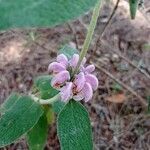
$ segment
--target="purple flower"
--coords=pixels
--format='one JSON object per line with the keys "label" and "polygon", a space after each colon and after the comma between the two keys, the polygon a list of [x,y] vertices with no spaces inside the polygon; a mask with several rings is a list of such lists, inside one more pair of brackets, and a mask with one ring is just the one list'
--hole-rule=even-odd
{"label": "purple flower", "polygon": [[71,78],[69,70],[73,70],[76,67],[79,60],[79,56],[78,54],[74,54],[72,58],[69,61],[68,58],[63,54],[61,54],[57,56],[57,62],[53,62],[49,65],[48,70],[49,72],[53,74],[53,77],[51,83],[52,87],[53,87],[60,91],[61,100],[65,102],[73,98],[74,100],[78,101],[83,100],[86,102],[87,102],[91,99],[93,95],[93,91],[97,89],[98,87],[98,80],[95,75],[91,74],[94,72],[95,68],[95,66],[93,65],[89,65],[85,67],[84,66],[86,61],[85,57],[82,61],[78,74],[77,74],[72,78]]}
{"label": "purple flower", "polygon": [[93,96],[93,92],[92,88],[90,84],[86,82],[83,87],[81,91],[75,95],[73,97],[74,100],[79,101],[83,99],[85,102],[89,101],[92,97]]}
{"label": "purple flower", "polygon": [[48,71],[51,73],[56,74],[62,71],[66,70],[65,66],[64,66],[60,63],[56,62],[54,62],[50,64],[48,68]]}
{"label": "purple flower", "polygon": [[66,69],[68,65],[68,58],[63,54],[61,54],[57,56],[57,62],[61,63],[64,67],[65,66]]}
{"label": "purple flower", "polygon": [[76,67],[79,60],[79,55],[78,54],[74,54],[70,61],[69,62],[70,66],[74,68]]}
{"label": "purple flower", "polygon": [[66,102],[71,99],[73,95],[72,90],[73,83],[71,82],[67,82],[66,85],[61,88],[60,91],[61,100],[65,102]]}
{"label": "purple flower", "polygon": [[95,68],[95,66],[93,65],[88,65],[88,66],[84,68],[85,67],[81,67],[81,71],[82,71],[86,74],[88,74],[94,72]]}
{"label": "purple flower", "polygon": [[[74,54],[72,58],[70,59],[69,64],[72,68],[75,68],[76,67],[79,60],[79,55],[78,54]],[[81,63],[81,67],[82,66],[86,63],[86,58],[84,57]]]}
{"label": "purple flower", "polygon": [[85,82],[85,76],[83,72],[80,72],[75,78],[74,82],[73,82],[75,86],[76,92],[77,92],[81,91],[84,86]]}
{"label": "purple flower", "polygon": [[65,82],[70,80],[70,75],[68,71],[61,71],[61,72],[57,74],[52,78],[51,83],[52,87],[59,88],[65,83]]}
{"label": "purple flower", "polygon": [[87,102],[91,99],[93,95],[93,91],[91,85],[87,82],[86,82],[82,90],[82,93],[84,97],[84,101]]}
{"label": "purple flower", "polygon": [[93,90],[96,90],[98,87],[98,81],[96,77],[94,75],[90,74],[84,75],[83,71],[82,73],[81,71],[76,77],[73,83],[75,84],[73,91],[74,96],[72,97],[76,100],[79,101],[83,99],[86,102],[90,100],[92,98],[93,94]]}
{"label": "purple flower", "polygon": [[86,74],[88,75],[85,75],[86,82],[90,84],[93,90],[96,90],[98,87],[98,80],[95,75],[90,74]]}

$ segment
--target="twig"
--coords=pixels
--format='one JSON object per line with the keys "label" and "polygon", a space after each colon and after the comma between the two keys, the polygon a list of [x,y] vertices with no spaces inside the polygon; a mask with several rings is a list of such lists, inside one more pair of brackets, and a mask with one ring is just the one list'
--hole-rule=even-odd
{"label": "twig", "polygon": [[150,75],[143,70],[137,66],[127,58],[122,54],[120,52],[116,52],[116,51],[111,49],[112,51],[116,53],[123,59],[127,62],[132,66],[134,67],[144,75],[149,79],[150,79]]}
{"label": "twig", "polygon": [[107,28],[110,24],[113,17],[114,16],[119,4],[120,0],[117,0],[116,4],[107,22],[102,31],[102,32],[98,38],[97,38],[95,46],[93,49],[93,51],[88,60],[89,63],[91,59],[95,54],[97,49],[98,49],[99,45],[100,42],[101,44],[101,40]]}
{"label": "twig", "polygon": [[87,30],[88,30],[88,25],[87,25],[83,22],[82,18],[79,18],[78,20],[83,27]]}
{"label": "twig", "polygon": [[[143,105],[145,107],[149,106],[148,105],[146,101],[139,95],[130,87],[128,86],[118,79],[117,79],[105,69],[96,64],[95,65],[98,69],[104,73],[112,79],[118,83],[123,87],[133,94],[133,95],[137,97]],[[92,63],[94,63],[93,61]]]}
{"label": "twig", "polygon": [[[142,73],[144,75],[149,79],[150,79],[150,75],[147,73],[142,69],[137,66],[131,61],[127,58],[121,53],[120,52],[115,50],[111,47],[110,48],[109,43],[105,44],[103,41],[103,45],[106,47],[108,47],[108,50],[112,51],[114,53],[118,54],[119,56],[120,57],[130,64],[132,66]],[[102,41],[101,40],[101,42],[102,42]]]}

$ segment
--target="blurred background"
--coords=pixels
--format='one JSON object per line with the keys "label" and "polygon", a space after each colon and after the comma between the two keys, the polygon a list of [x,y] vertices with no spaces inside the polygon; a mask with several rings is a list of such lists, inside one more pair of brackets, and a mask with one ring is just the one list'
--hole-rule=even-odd
{"label": "blurred background", "polygon": [[[141,101],[150,101],[150,1],[148,0],[140,1],[139,9],[135,20],[130,19],[128,2],[124,0],[121,0],[113,17],[102,36],[101,35],[114,7],[116,3],[116,0],[112,0],[110,4],[106,1],[100,13],[96,30],[90,48],[88,55],[88,61],[96,65],[96,73],[99,79],[99,87],[91,101],[85,105],[89,111],[92,124],[94,143],[94,150],[150,150],[150,109],[142,107]],[[86,34],[88,24],[89,24],[91,16],[91,11],[76,20],[54,28],[39,29],[21,30],[12,30],[0,32],[0,103],[2,103],[9,95],[12,91],[18,91],[24,93],[28,93],[32,86],[33,78],[39,75],[48,74],[47,69],[49,63],[56,57],[57,51],[59,49],[66,44],[81,50]],[[56,132],[56,127],[54,123],[49,130],[49,135],[45,149],[50,150],[59,150],[60,148]],[[28,150],[27,142],[23,139],[3,149],[4,150]]]}

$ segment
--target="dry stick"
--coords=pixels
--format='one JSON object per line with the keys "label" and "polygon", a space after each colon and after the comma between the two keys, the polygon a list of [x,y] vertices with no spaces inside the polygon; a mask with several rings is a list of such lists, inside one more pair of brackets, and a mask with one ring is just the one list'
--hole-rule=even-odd
{"label": "dry stick", "polygon": [[115,51],[115,50],[111,50],[116,53],[120,56],[120,57],[126,61],[132,66],[134,67],[144,75],[150,80],[150,75],[143,70],[141,69],[132,62],[122,54],[118,52]]}
{"label": "dry stick", "polygon": [[[105,69],[96,64],[95,65],[98,69],[104,73],[112,79],[118,83],[123,87],[133,94],[133,95],[137,97],[144,106],[145,107],[149,106],[148,105],[146,101],[144,100],[146,99],[144,99],[134,91],[133,90],[132,88],[128,86],[118,79],[117,79]],[[94,63],[93,61],[92,63]]]}
{"label": "dry stick", "polygon": [[97,38],[95,46],[93,49],[93,51],[88,60],[89,63],[90,61],[95,54],[97,49],[98,49],[98,44],[101,43],[101,40],[107,28],[110,24],[113,17],[114,16],[119,4],[120,0],[117,0],[116,4],[106,24],[107,25],[105,25],[103,30],[99,37]]}
{"label": "dry stick", "polygon": [[[107,46],[110,51],[111,48],[111,51],[119,55],[119,57],[121,57],[123,59],[132,66],[134,67],[144,75],[149,79],[150,79],[150,75],[143,70],[137,66],[131,61],[127,58],[121,53],[118,51],[118,52],[109,46],[109,43],[105,44],[106,48]],[[102,42],[102,41],[101,40],[101,42]],[[104,42],[103,43],[104,45]]]}

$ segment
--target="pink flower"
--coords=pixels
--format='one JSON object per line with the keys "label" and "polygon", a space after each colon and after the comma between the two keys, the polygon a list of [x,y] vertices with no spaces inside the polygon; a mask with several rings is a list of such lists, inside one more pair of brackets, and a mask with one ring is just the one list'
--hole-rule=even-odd
{"label": "pink flower", "polygon": [[55,62],[54,62],[50,64],[48,68],[48,71],[51,73],[55,74],[60,72],[66,70],[65,65],[64,67],[61,63]]}
{"label": "pink flower", "polygon": [[90,100],[92,98],[93,94],[93,90],[95,90],[98,86],[98,82],[97,78],[93,75],[92,74],[84,75],[83,71],[82,73],[81,71],[76,77],[74,81],[73,82],[75,86],[74,85],[73,92],[74,95],[73,98],[74,99],[78,101],[82,100],[82,99],[86,102]]}
{"label": "pink flower", "polygon": [[86,67],[81,67],[81,71],[82,71],[86,74],[94,72],[95,68],[96,67],[92,64],[93,65],[89,65]]}
{"label": "pink flower", "polygon": [[82,93],[84,97],[84,101],[87,102],[91,99],[93,95],[93,91],[91,85],[87,82],[86,82],[82,90]]}
{"label": "pink flower", "polygon": [[66,69],[68,65],[68,58],[63,54],[61,54],[57,56],[57,62],[58,62],[64,66]]}
{"label": "pink flower", "polygon": [[[93,91],[97,89],[98,87],[98,80],[95,75],[92,74],[95,69],[95,66],[93,65],[89,65],[85,67],[84,66],[86,61],[85,57],[82,61],[78,74],[76,74],[72,79],[69,70],[73,70],[76,67],[79,60],[79,56],[78,54],[74,54],[72,58],[69,61],[68,58],[63,54],[61,54],[57,56],[57,62],[53,62],[49,65],[48,69],[50,73],[53,73],[53,77],[51,83],[52,87],[53,87],[60,91],[61,100],[65,102],[73,98],[74,100],[78,101],[83,100],[86,102],[87,102],[91,99],[93,95]],[[70,79],[71,77],[71,81]]]}
{"label": "pink flower", "polygon": [[76,89],[76,93],[77,92],[81,91],[84,86],[85,82],[85,76],[83,72],[81,72],[75,77],[74,84]]}
{"label": "pink flower", "polygon": [[65,102],[66,102],[71,99],[72,99],[73,93],[72,94],[72,89],[73,83],[71,82],[67,82],[66,85],[61,88],[60,91],[61,100]]}
{"label": "pink flower", "polygon": [[52,87],[59,88],[67,81],[70,80],[70,75],[68,71],[63,71],[57,74],[52,78],[51,83]]}
{"label": "pink flower", "polygon": [[70,61],[69,62],[70,66],[74,68],[76,67],[79,60],[79,55],[78,54],[74,54]]}
{"label": "pink flower", "polygon": [[92,88],[90,84],[86,82],[84,85],[84,86],[80,92],[73,96],[73,99],[77,101],[84,100],[85,102],[89,101],[92,97],[93,96],[93,92]]}
{"label": "pink flower", "polygon": [[[77,66],[79,59],[79,55],[78,54],[74,54],[72,58],[70,59],[69,64],[72,68],[75,68]],[[81,67],[82,66],[86,63],[86,58],[84,57],[81,63]]]}
{"label": "pink flower", "polygon": [[68,65],[68,59],[64,54],[60,54],[61,55],[58,55],[56,60],[58,61],[56,62],[52,62],[50,65],[49,63],[48,71],[51,73],[56,74],[67,69]]}
{"label": "pink flower", "polygon": [[98,80],[95,75],[90,74],[86,74],[88,75],[85,75],[86,82],[90,84],[93,90],[96,90],[98,87]]}

